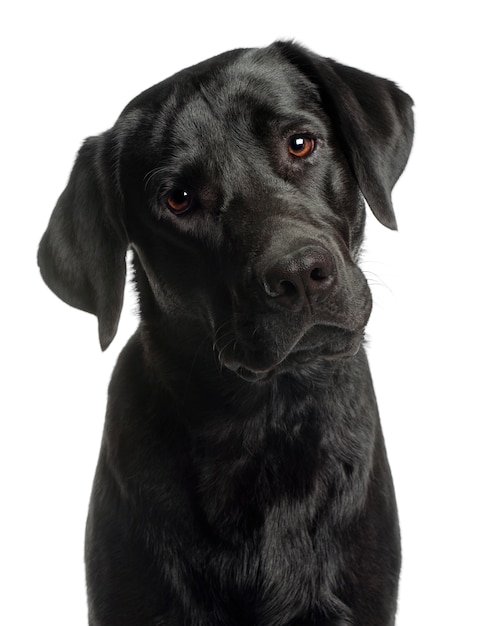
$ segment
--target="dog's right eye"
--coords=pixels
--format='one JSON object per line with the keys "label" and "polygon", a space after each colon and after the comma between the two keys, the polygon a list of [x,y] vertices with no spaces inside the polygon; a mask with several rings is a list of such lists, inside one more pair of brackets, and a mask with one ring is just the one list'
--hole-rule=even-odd
{"label": "dog's right eye", "polygon": [[192,197],[189,193],[184,190],[174,190],[168,194],[166,198],[166,203],[168,207],[173,213],[177,214],[181,214],[185,212],[190,208],[192,201]]}

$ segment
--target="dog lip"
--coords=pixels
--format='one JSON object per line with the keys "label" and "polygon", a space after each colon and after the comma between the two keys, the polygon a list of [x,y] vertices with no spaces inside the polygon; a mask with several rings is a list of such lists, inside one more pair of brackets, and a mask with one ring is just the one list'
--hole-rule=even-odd
{"label": "dog lip", "polygon": [[[253,358],[245,358],[228,362],[224,361],[223,365],[243,379],[249,382],[262,382],[270,379],[277,374],[320,361],[338,361],[353,357],[359,352],[364,336],[364,329],[353,331],[331,325],[319,325],[319,327],[314,327],[304,334],[283,357],[267,364],[253,363]],[[307,345],[307,339],[315,339]],[[325,337],[325,330],[330,337]],[[311,338],[312,330],[315,334]]]}

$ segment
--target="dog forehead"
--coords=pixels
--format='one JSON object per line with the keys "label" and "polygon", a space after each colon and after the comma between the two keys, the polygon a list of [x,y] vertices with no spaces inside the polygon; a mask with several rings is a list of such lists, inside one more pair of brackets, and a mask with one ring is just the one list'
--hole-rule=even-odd
{"label": "dog forehead", "polygon": [[183,156],[189,148],[202,148],[208,152],[225,158],[225,153],[236,148],[241,152],[260,135],[266,134],[271,124],[276,132],[294,127],[298,131],[302,131],[320,110],[320,101],[316,89],[309,80],[285,60],[251,50],[230,62],[202,74],[194,73],[189,80],[176,82],[171,95],[162,106],[155,121],[152,138],[155,146],[161,142]]}
{"label": "dog forehead", "polygon": [[237,49],[224,53],[182,70],[141,93],[128,103],[121,115],[137,108],[156,111],[160,108],[181,107],[183,103],[200,94],[209,97],[211,93],[216,102],[222,103],[223,99],[232,95],[243,96],[250,93],[264,97],[273,102],[288,98],[295,100],[302,95],[307,99],[316,98],[314,85],[273,45],[266,48]]}
{"label": "dog forehead", "polygon": [[204,96],[211,92],[214,97],[214,101],[218,106],[225,105],[227,100],[231,106],[236,106],[246,110],[267,107],[274,109],[276,113],[280,114],[284,108],[284,114],[289,114],[291,109],[305,107],[312,101],[320,101],[315,86],[294,66],[276,52],[268,49],[249,50],[240,57],[222,68],[220,72],[215,72],[206,85],[200,86],[199,90]]}
{"label": "dog forehead", "polygon": [[155,184],[158,180],[168,187],[187,186],[190,180],[194,185],[220,181],[239,173],[241,178],[247,173],[252,174],[268,168],[267,147],[273,145],[273,140],[292,132],[301,132],[316,128],[321,132],[324,115],[316,86],[274,48],[234,50],[182,71],[139,95],[125,108],[116,125],[115,129],[124,163],[137,164],[145,173],[158,171],[158,175],[150,178]]}
{"label": "dog forehead", "polygon": [[236,133],[239,129],[248,130],[261,120],[272,120],[278,124],[282,118],[285,122],[305,111],[320,108],[320,99],[315,85],[275,49],[271,47],[263,49],[245,49],[223,54],[184,70],[142,93],[129,104],[122,113],[121,118],[128,117],[138,111],[144,111],[147,124],[151,117],[153,126],[152,139],[156,144],[161,136],[168,140],[175,136],[179,141],[195,137],[202,138],[202,133],[214,129]]}

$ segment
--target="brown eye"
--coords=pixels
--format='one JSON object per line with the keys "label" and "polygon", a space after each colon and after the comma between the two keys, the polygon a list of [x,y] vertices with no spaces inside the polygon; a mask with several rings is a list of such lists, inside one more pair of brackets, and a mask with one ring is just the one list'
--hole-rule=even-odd
{"label": "brown eye", "polygon": [[305,135],[294,135],[289,138],[288,147],[289,153],[295,157],[300,158],[304,158],[310,156],[313,152],[315,148],[315,141],[312,137]]}
{"label": "brown eye", "polygon": [[192,198],[190,194],[184,190],[173,190],[167,197],[166,201],[168,206],[171,211],[177,214],[183,213],[189,209],[191,204]]}

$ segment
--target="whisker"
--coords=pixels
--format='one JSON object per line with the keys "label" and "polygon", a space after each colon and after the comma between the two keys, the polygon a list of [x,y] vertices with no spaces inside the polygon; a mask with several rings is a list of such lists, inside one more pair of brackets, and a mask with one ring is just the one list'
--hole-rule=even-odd
{"label": "whisker", "polygon": [[364,274],[367,280],[368,286],[379,286],[384,288],[388,290],[390,294],[393,294],[392,290],[389,286],[380,276],[375,273],[368,270],[364,270]]}
{"label": "whisker", "polygon": [[[222,372],[223,362],[223,353],[228,349],[231,344],[234,344],[231,352],[235,353],[237,346],[237,340],[232,330],[231,321],[226,319],[215,331],[215,338],[213,344],[213,349],[216,354]],[[221,346],[218,346],[220,342]]]}
{"label": "whisker", "polygon": [[145,192],[152,178],[156,175],[163,172],[163,166],[159,166],[149,171],[144,177],[144,186]]}

